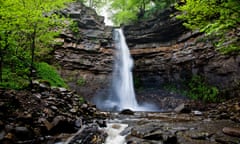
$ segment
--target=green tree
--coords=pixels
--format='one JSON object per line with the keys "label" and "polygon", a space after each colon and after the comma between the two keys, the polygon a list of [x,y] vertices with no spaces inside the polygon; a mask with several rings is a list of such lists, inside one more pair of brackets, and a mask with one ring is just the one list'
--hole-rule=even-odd
{"label": "green tree", "polygon": [[162,9],[163,9],[170,6],[171,5],[177,2],[177,0],[151,0],[154,2],[155,6],[155,8]]}
{"label": "green tree", "polygon": [[0,0],[0,53],[1,51],[0,60],[0,69],[1,79],[2,81],[3,63],[7,62],[6,63],[5,67],[11,68],[12,71],[17,72],[17,70],[22,71],[19,73],[23,73],[23,75],[28,77],[30,83],[32,82],[34,62],[38,56],[49,51],[49,45],[54,42],[54,37],[59,33],[60,27],[64,27],[64,19],[63,19],[53,11],[63,8],[67,2],[71,2],[73,0],[54,0],[56,1],[48,0]]}
{"label": "green tree", "polygon": [[[239,44],[239,39],[237,36],[230,40],[228,38],[226,34],[226,31],[233,30],[239,27],[240,21],[240,1],[238,0],[185,0],[184,4],[178,5],[177,4],[177,9],[183,12],[182,13],[182,14],[177,17],[186,21],[185,22],[184,25],[189,28],[192,29],[207,33],[209,35],[215,34],[222,38],[217,45],[223,52],[225,52],[240,51]],[[226,49],[225,41],[229,41],[231,44],[227,46],[231,49]]]}
{"label": "green tree", "polygon": [[111,4],[111,8],[114,14],[113,15],[113,19],[112,17],[113,22],[117,25],[122,24],[126,24],[137,20],[138,18],[143,16],[145,12],[147,7],[148,7],[150,0],[114,0]]}
{"label": "green tree", "polygon": [[136,21],[140,19],[147,18],[152,15],[153,15],[154,12],[162,9],[167,7],[171,4],[175,3],[175,0],[133,0],[113,0],[111,4],[111,8],[113,12],[113,21],[116,25],[123,24],[127,24]]}
{"label": "green tree", "polygon": [[111,11],[112,15],[112,21],[116,24],[114,25],[127,24],[136,21],[140,19],[147,18],[153,14],[154,12],[165,8],[176,2],[176,0],[78,0],[76,1],[82,2],[86,5],[95,9],[99,12],[100,12],[101,8],[105,7],[107,5],[111,5],[109,11]]}

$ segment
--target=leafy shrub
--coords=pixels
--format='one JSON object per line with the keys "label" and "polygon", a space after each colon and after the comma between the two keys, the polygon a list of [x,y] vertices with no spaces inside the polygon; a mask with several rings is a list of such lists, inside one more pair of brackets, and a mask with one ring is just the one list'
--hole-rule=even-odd
{"label": "leafy shrub", "polygon": [[188,89],[187,94],[190,98],[195,99],[200,99],[204,101],[208,101],[215,102],[217,101],[217,95],[219,94],[219,90],[216,87],[208,85],[204,80],[203,78],[197,75],[194,75],[191,79],[189,83],[187,83]]}
{"label": "leafy shrub", "polygon": [[81,86],[85,85],[86,81],[83,77],[80,77],[77,81],[77,85]]}
{"label": "leafy shrub", "polygon": [[42,62],[37,64],[36,63],[37,76],[39,80],[46,81],[50,83],[52,85],[50,86],[63,87],[67,87],[66,83],[64,81],[59,74],[58,74],[56,69],[52,66],[51,66],[48,64],[44,62]]}
{"label": "leafy shrub", "polygon": [[218,88],[213,86],[208,85],[202,77],[198,75],[194,75],[190,80],[185,80],[187,81],[182,82],[182,85],[171,84],[167,84],[164,86],[164,90],[165,89],[172,92],[188,96],[190,98],[196,100],[202,100],[206,102],[217,102],[218,100],[217,95],[218,97],[219,92]]}
{"label": "leafy shrub", "polygon": [[85,100],[82,96],[79,96],[79,103],[82,104],[86,101]]}
{"label": "leafy shrub", "polygon": [[7,68],[4,68],[2,74],[2,82],[0,82],[0,87],[4,88],[20,90],[21,89],[23,89],[27,87],[29,83],[28,79],[25,74],[21,74],[24,73],[23,71],[19,72],[21,71],[16,71],[14,72]]}

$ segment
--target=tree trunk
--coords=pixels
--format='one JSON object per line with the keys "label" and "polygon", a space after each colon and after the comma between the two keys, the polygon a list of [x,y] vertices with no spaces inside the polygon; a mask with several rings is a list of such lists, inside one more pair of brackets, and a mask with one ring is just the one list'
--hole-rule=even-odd
{"label": "tree trunk", "polygon": [[31,58],[30,73],[29,79],[30,85],[31,90],[33,87],[33,75],[34,63],[35,53],[34,55],[36,45],[35,44],[36,33],[37,25],[34,26],[34,31],[33,31],[31,39],[32,39],[31,48]]}
{"label": "tree trunk", "polygon": [[0,82],[4,81],[3,80],[2,76],[3,72],[3,54],[2,47],[0,47]]}
{"label": "tree trunk", "polygon": [[[0,50],[0,82],[3,82],[3,65],[4,57],[3,59],[4,55],[5,54],[3,54],[6,49],[7,49],[9,45],[8,40],[8,33],[6,33],[6,35],[5,40],[4,38],[5,45],[3,48],[1,45]],[[0,36],[0,40],[3,40],[1,37]]]}

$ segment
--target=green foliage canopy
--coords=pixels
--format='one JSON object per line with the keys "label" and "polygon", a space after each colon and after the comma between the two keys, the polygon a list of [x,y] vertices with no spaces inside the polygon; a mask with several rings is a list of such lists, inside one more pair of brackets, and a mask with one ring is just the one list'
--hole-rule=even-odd
{"label": "green foliage canopy", "polygon": [[64,19],[60,18],[60,16],[55,13],[54,14],[54,10],[58,10],[64,7],[67,2],[71,2],[73,0],[54,0],[56,1],[48,0],[0,0],[0,64],[0,79],[1,83],[10,79],[3,79],[2,75],[4,70],[5,69],[17,75],[22,74],[22,78],[28,76],[30,83],[32,78],[32,73],[34,65],[34,61],[38,58],[39,59],[45,59],[43,58],[50,50],[49,45],[54,42],[54,38],[59,32],[60,28],[65,27]]}
{"label": "green foliage canopy", "polygon": [[216,34],[223,38],[220,41],[217,45],[218,47],[222,48],[223,52],[227,53],[233,51],[240,51],[239,44],[240,43],[236,44],[237,40],[238,42],[240,38],[234,37],[234,39],[230,45],[227,45],[232,48],[227,50],[225,46],[224,48],[224,42],[229,41],[230,41],[225,33],[226,31],[233,30],[233,32],[236,27],[239,27],[240,21],[240,1],[238,0],[185,0],[185,3],[176,7],[178,10],[182,11],[182,15],[176,16],[181,19],[185,20],[185,21],[184,25],[189,28],[195,30],[199,30],[200,32],[204,32],[208,34],[208,35],[215,34]]}
{"label": "green foliage canopy", "polygon": [[1,37],[5,37],[6,32],[11,33],[8,36],[8,42],[15,43],[15,47],[20,47],[21,49],[25,49],[29,48],[33,44],[31,40],[35,39],[35,43],[36,47],[41,49],[37,49],[41,54],[40,50],[47,47],[52,43],[54,38],[58,33],[57,28],[64,25],[63,18],[62,20],[59,16],[51,11],[62,8],[66,2],[68,2],[71,0],[54,0],[56,1],[48,0],[43,1],[41,0],[6,0],[2,2],[0,9],[0,14],[1,20],[0,18],[1,29],[0,29],[3,34]]}
{"label": "green foliage canopy", "polygon": [[154,13],[159,10],[161,10],[167,7],[176,2],[176,0],[78,0],[76,1],[82,2],[86,5],[87,5],[95,9],[100,12],[103,7],[105,8],[110,5],[109,10],[112,16],[112,21],[113,21],[115,25],[126,24],[131,23],[143,18],[149,18]]}
{"label": "green foliage canopy", "polygon": [[126,24],[134,21],[137,20],[138,16],[138,14],[143,13],[149,5],[150,4],[150,0],[116,0],[112,2],[111,6],[114,12],[116,13],[113,16],[113,22],[118,25],[121,24]]}
{"label": "green foliage canopy", "polygon": [[111,5],[114,12],[113,17],[113,21],[116,25],[123,24],[127,24],[136,21],[140,19],[147,19],[153,15],[154,15],[154,13],[158,11],[168,7],[176,2],[176,0],[114,0]]}

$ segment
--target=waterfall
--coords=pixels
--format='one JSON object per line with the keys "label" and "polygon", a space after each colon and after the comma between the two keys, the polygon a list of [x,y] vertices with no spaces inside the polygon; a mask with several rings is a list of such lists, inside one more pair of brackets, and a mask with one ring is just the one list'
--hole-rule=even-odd
{"label": "waterfall", "polygon": [[136,109],[138,106],[137,99],[136,101],[133,83],[132,69],[133,67],[133,60],[130,54],[128,46],[127,46],[125,38],[122,29],[115,29],[114,32],[114,36],[116,51],[116,56],[113,75],[113,89],[115,97],[116,98],[112,98],[118,103],[117,105],[120,110],[125,109]]}
{"label": "waterfall", "polygon": [[143,104],[139,105],[136,99],[135,94],[133,82],[133,76],[132,71],[134,63],[132,58],[124,36],[123,31],[122,29],[115,29],[114,32],[114,38],[116,51],[115,55],[115,59],[112,78],[112,86],[110,89],[110,93],[108,97],[101,97],[97,96],[94,100],[94,102],[97,106],[99,108],[103,110],[110,111],[120,111],[126,109],[130,109],[134,111],[158,111],[158,109],[155,105],[141,102]]}

